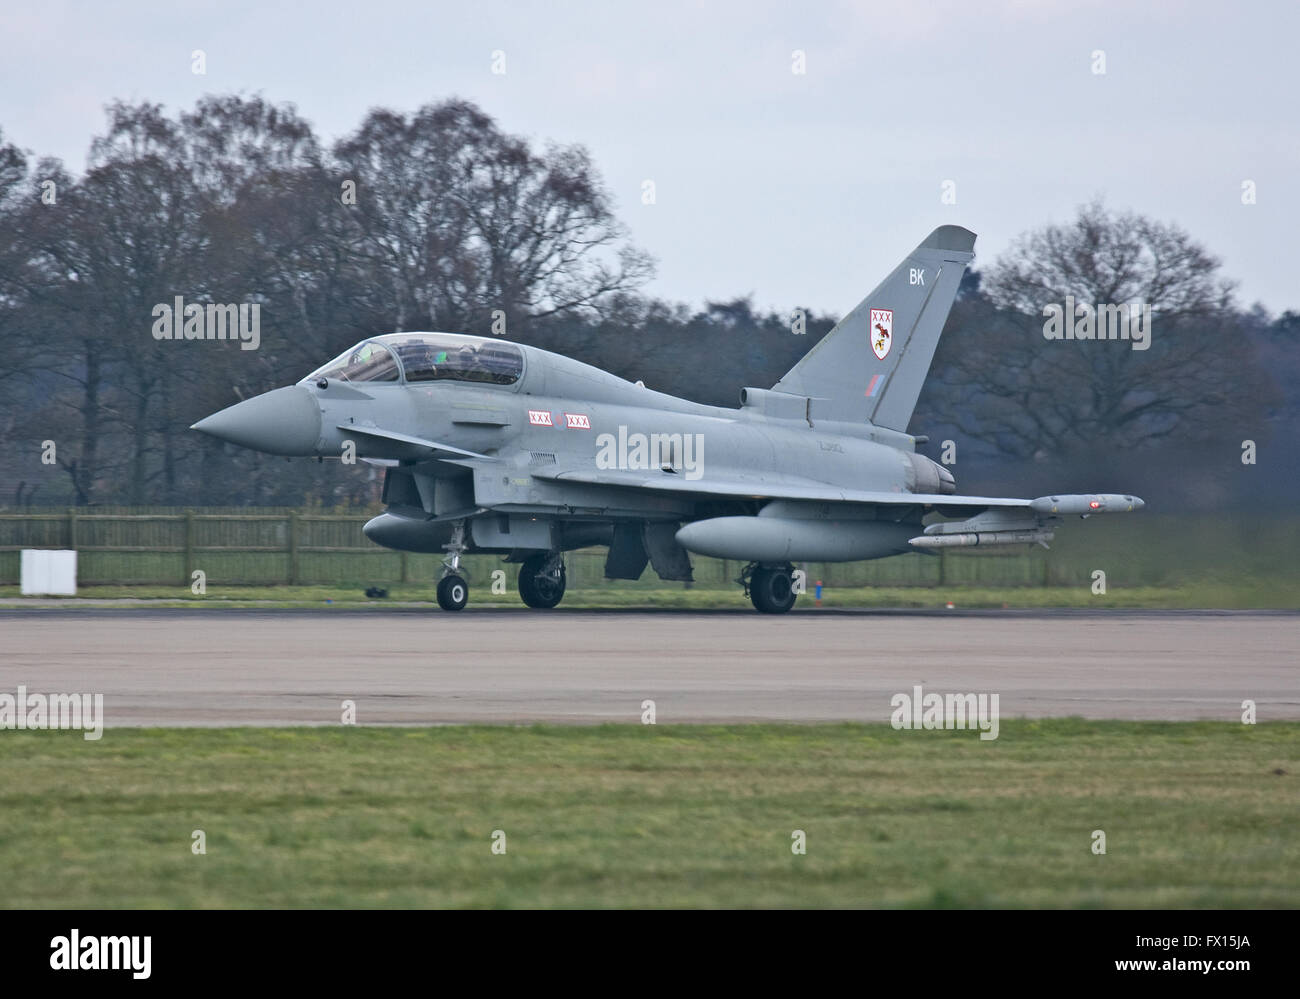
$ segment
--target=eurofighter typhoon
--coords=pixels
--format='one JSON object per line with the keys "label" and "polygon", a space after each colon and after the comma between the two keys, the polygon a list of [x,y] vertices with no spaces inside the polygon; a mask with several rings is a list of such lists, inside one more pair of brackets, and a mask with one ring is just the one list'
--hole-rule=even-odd
{"label": "eurofighter typhoon", "polygon": [[363,341],[297,383],[238,403],[194,424],[193,430],[276,456],[356,457],[385,466],[384,511],[363,527],[373,543],[405,552],[446,553],[436,599],[445,610],[461,610],[469,600],[462,555],[488,552],[520,564],[518,592],[529,608],[555,608],[566,590],[564,552],[591,546],[607,546],[606,577],[636,580],[649,564],[663,580],[691,580],[691,553],[747,562],[739,580],[758,612],[790,611],[800,591],[793,562],[852,561],[965,546],[1047,543],[1062,516],[1141,510],[1144,501],[1125,494],[1058,495],[1027,499],[959,496],[950,471],[914,451],[925,439],[905,432],[965,268],[973,256],[975,234],[954,225],[937,228],[868,296],[771,388],[742,388],[738,410],[704,405],[662,393],[561,355],[496,338],[432,332],[383,334]]}

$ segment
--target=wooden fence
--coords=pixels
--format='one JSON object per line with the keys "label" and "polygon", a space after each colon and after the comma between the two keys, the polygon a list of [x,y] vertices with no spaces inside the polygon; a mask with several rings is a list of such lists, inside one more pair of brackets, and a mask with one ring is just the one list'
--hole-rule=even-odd
{"label": "wooden fence", "polygon": [[[75,508],[0,514],[0,585],[19,582],[19,552],[25,548],[75,549],[79,554],[79,582],[83,585],[188,585],[195,570],[203,570],[209,582],[231,585],[422,583],[436,578],[441,556],[400,553],[378,547],[363,536],[361,528],[371,514],[310,511],[291,509]],[[1036,549],[1010,553],[910,554],[882,560],[842,564],[804,564],[810,585],[934,586],[947,585],[1038,586],[1078,583],[1078,567],[1057,565],[1046,552]],[[587,588],[607,585],[652,587],[664,585],[649,568],[640,582],[610,584],[603,578],[604,550],[590,549],[567,555],[570,586]],[[732,561],[694,557],[696,587],[732,586],[742,564]],[[501,564],[497,557],[471,556],[466,560],[471,572],[483,581]],[[515,567],[506,567],[513,583]]]}

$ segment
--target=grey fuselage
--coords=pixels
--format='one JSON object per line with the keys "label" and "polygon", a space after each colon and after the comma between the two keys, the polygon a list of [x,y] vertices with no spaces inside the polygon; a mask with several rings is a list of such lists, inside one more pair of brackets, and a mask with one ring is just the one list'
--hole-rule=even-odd
{"label": "grey fuselage", "polygon": [[[512,385],[451,381],[415,383],[331,382],[323,389],[308,378],[299,384],[321,409],[320,434],[310,453],[338,457],[350,440],[358,458],[377,458],[393,464],[385,497],[390,511],[367,526],[367,535],[384,546],[415,551],[439,551],[449,535],[451,517],[472,510],[472,550],[504,553],[605,543],[617,521],[688,522],[705,516],[754,515],[763,504],[756,500],[664,491],[673,483],[752,482],[756,493],[780,480],[812,481],[849,490],[897,492],[904,503],[909,492],[951,491],[951,477],[929,460],[914,454],[915,438],[885,428],[818,419],[816,402],[759,389],[744,390],[745,405],[735,409],[702,405],[640,386],[584,363],[529,346],[517,345],[524,355],[523,375]],[[601,456],[662,485],[654,490],[547,478],[537,475],[601,469]],[[419,447],[365,437],[367,427],[440,442],[496,459],[427,460]],[[620,445],[638,437],[664,443],[649,456]],[[906,541],[920,517],[909,517],[913,527],[898,530],[898,543],[882,554],[907,551]],[[844,560],[874,556],[844,551]],[[536,422],[548,413],[550,425]]]}

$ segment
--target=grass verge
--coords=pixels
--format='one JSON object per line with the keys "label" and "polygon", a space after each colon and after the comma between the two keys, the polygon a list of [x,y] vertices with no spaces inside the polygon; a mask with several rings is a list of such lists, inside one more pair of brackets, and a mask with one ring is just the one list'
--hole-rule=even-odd
{"label": "grass verge", "polygon": [[[1238,579],[1226,581],[1143,587],[1109,587],[1107,594],[1093,594],[1087,584],[1074,587],[995,587],[954,585],[945,587],[828,587],[823,590],[821,608],[937,608],[952,602],[957,608],[1300,609],[1300,579]],[[96,586],[79,588],[78,598],[67,598],[67,607],[85,599],[157,602],[159,606],[226,608],[258,606],[356,609],[365,607],[381,609],[403,603],[424,603],[435,609],[432,585],[406,584],[389,586],[387,599],[367,599],[362,583],[303,586],[212,586],[204,596],[193,595],[186,586]],[[561,608],[582,609],[624,608],[752,609],[739,587],[724,589],[672,587],[652,588],[611,586],[585,589],[572,587],[565,595]],[[494,595],[487,586],[471,586],[471,606],[522,607],[514,591]],[[15,586],[0,586],[0,607],[31,606]],[[811,590],[797,601],[796,611],[815,612],[819,607]]]}
{"label": "grass verge", "polygon": [[[972,732],[901,732],[882,725],[822,725],[110,730],[96,743],[71,732],[0,732],[0,904],[11,907],[552,907],[595,906],[1148,907],[1295,907],[1300,905],[1300,794],[1300,724],[1130,723],[1067,720],[1002,722],[1000,739],[984,743]],[[807,855],[791,853],[793,831],[806,832]],[[195,829],[206,834],[206,856],[191,852]],[[1106,855],[1092,852],[1095,830],[1106,833]],[[490,850],[494,830],[505,832],[505,854]]]}

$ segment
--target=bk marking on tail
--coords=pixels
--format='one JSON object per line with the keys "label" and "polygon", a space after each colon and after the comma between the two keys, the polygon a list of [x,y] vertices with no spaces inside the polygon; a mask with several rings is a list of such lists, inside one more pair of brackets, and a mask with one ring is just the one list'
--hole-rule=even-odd
{"label": "bk marking on tail", "polygon": [[872,309],[870,313],[871,329],[871,346],[874,353],[879,360],[884,360],[888,354],[892,345],[893,321],[893,309]]}
{"label": "bk marking on tail", "polygon": [[[940,226],[907,255],[881,283],[869,293],[773,387],[775,391],[817,400],[814,407],[824,419],[857,423],[870,422],[873,426],[906,432],[966,265],[973,259],[975,235],[959,226]],[[866,390],[874,375],[883,375],[872,392]]]}

